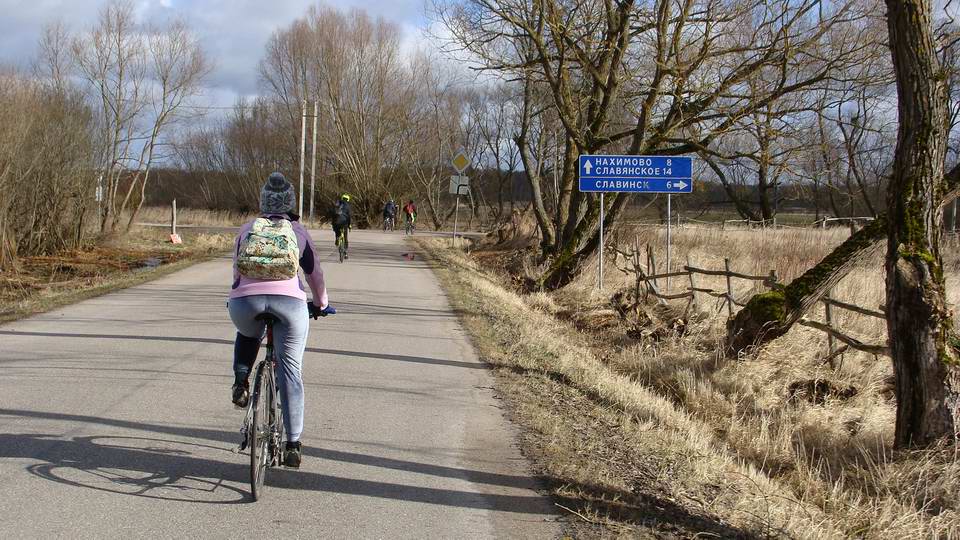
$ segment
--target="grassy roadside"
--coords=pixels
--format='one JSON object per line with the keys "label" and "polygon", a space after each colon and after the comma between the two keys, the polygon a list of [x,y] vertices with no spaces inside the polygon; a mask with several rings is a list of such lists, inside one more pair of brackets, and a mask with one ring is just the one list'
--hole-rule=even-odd
{"label": "grassy roadside", "polygon": [[464,254],[437,240],[420,240],[420,246],[438,263],[435,270],[484,360],[493,366],[499,389],[524,432],[522,447],[546,480],[558,505],[572,515],[580,537],[606,536],[611,533],[631,537],[735,537],[776,536],[806,529],[825,530],[817,509],[796,500],[751,467],[731,458],[710,434],[711,430],[659,395],[608,369],[576,332],[530,302],[502,287]]}
{"label": "grassy roadside", "polygon": [[170,244],[165,231],[139,229],[120,240],[105,245],[64,253],[54,257],[23,257],[19,272],[0,273],[0,323],[12,321],[48,311],[77,302],[150,281],[223,254],[228,251],[232,236],[220,234],[196,234],[188,231],[181,235],[185,243],[178,245]]}
{"label": "grassy roadside", "polygon": [[[732,359],[721,353],[726,313],[709,302],[687,316],[682,305],[648,305],[619,317],[610,294],[630,285],[628,277],[610,277],[604,294],[596,292],[596,275],[589,275],[556,293],[517,294],[514,281],[526,264],[514,251],[481,247],[469,253],[447,241],[421,240],[420,246],[437,262],[436,270],[483,358],[494,366],[499,388],[524,431],[523,447],[550,484],[554,497],[585,525],[579,536],[669,537],[924,538],[960,538],[958,504],[960,461],[952,447],[895,453],[889,443],[895,407],[888,386],[890,364],[870,355],[848,353],[835,365],[824,362],[824,336],[803,327],[767,347],[756,358]],[[687,254],[696,262],[737,255],[738,267],[777,268],[789,275],[804,267],[804,260],[830,248],[831,236],[821,232],[763,234],[689,230],[675,239],[681,261]],[[866,265],[835,289],[841,297],[863,305],[877,305],[883,279]],[[843,319],[844,328],[875,342],[885,338],[877,322],[851,317]],[[752,291],[736,290],[738,298]]]}

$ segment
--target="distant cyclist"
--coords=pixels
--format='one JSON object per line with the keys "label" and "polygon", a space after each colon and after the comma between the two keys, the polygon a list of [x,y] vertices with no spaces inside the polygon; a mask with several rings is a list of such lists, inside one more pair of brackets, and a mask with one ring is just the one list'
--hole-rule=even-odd
{"label": "distant cyclist", "polygon": [[385,205],[383,211],[384,230],[388,227],[392,230],[396,227],[397,205],[391,198]]}
{"label": "distant cyclist", "polygon": [[[277,320],[274,326],[277,356],[277,379],[284,411],[284,427],[287,437],[282,463],[290,467],[299,467],[301,460],[301,434],[303,429],[304,391],[302,379],[302,359],[307,339],[309,318],[336,313],[329,305],[322,271],[318,263],[311,237],[294,212],[295,198],[293,186],[279,173],[272,173],[262,189],[260,196],[261,216],[241,227],[235,243],[233,281],[228,302],[229,314],[237,329],[233,360],[235,379],[232,389],[232,403],[242,408],[247,406],[249,399],[249,375],[258,354],[266,323],[256,317],[262,314],[272,314]],[[313,302],[308,303],[298,275],[301,270],[312,292]]]}
{"label": "distant cyclist", "polygon": [[412,228],[415,222],[417,214],[417,208],[413,200],[409,200],[403,208],[406,223]]}
{"label": "distant cyclist", "polygon": [[334,240],[335,246],[342,231],[344,242],[344,250],[347,250],[349,245],[348,239],[348,235],[352,222],[352,212],[350,203],[351,195],[344,193],[341,197],[335,204],[333,210],[332,223],[334,234]]}

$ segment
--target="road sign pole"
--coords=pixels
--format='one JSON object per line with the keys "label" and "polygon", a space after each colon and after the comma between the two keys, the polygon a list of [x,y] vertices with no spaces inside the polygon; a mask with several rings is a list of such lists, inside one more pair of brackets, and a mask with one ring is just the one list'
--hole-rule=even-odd
{"label": "road sign pole", "polygon": [[671,194],[667,194],[667,236],[666,259],[666,271],[667,275],[666,280],[666,289],[669,295],[670,286],[671,258],[671,246],[672,242],[671,233]]}
{"label": "road sign pole", "polygon": [[459,191],[459,187],[458,187],[456,200],[455,213],[455,219],[453,231],[453,238],[455,243],[456,238],[458,225],[459,207],[460,196]]}
{"label": "road sign pole", "polygon": [[604,193],[600,192],[600,226],[599,235],[600,245],[599,268],[599,272],[598,289],[602,290],[603,286],[603,272],[604,250]]}

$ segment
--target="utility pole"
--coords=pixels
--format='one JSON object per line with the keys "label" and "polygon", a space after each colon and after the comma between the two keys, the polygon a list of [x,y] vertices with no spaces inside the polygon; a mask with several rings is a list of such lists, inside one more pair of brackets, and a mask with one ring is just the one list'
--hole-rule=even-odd
{"label": "utility pole", "polygon": [[314,218],[315,181],[316,175],[316,158],[317,136],[317,126],[319,113],[318,110],[318,100],[314,100],[314,105],[312,145],[311,181],[310,186],[310,193],[309,216],[311,222]]}
{"label": "utility pole", "polygon": [[305,147],[306,127],[307,105],[307,101],[305,98],[302,102],[302,106],[300,150],[300,178],[298,204],[298,213],[301,217],[303,214],[304,178],[305,170]]}

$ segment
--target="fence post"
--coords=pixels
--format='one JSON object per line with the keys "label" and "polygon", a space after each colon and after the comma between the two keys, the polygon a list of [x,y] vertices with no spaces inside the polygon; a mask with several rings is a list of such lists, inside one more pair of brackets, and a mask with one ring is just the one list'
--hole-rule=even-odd
{"label": "fence post", "polygon": [[[652,275],[656,275],[658,271],[656,262],[652,247],[648,245],[648,256],[650,264],[652,267]],[[654,286],[659,288],[659,284],[657,279],[653,279]]]}
{"label": "fence post", "polygon": [[172,203],[171,226],[171,235],[176,235],[177,233],[176,227],[177,223],[177,206],[176,199],[173,199]]}
{"label": "fence post", "polygon": [[694,272],[689,269],[693,266],[692,265],[689,254],[688,254],[686,258],[687,262],[687,268],[691,291],[691,303],[694,307],[698,307],[697,298],[697,292],[694,290],[696,287],[694,275]]}
{"label": "fence post", "polygon": [[731,275],[730,276],[731,269],[730,258],[724,258],[726,274],[726,280],[728,292],[726,300],[728,311],[728,316],[733,317],[733,295]]}
{"label": "fence post", "polygon": [[[833,330],[832,319],[832,307],[830,301],[832,298],[832,289],[827,291],[824,297],[825,313],[825,320],[829,329]],[[832,334],[828,332],[828,355],[829,353],[831,368],[834,364],[833,354],[835,349],[835,342]]]}
{"label": "fence post", "polygon": [[638,304],[640,302],[641,276],[640,272],[641,268],[639,242],[639,235],[635,235],[635,239],[633,249],[633,261],[635,276],[635,300]]}

